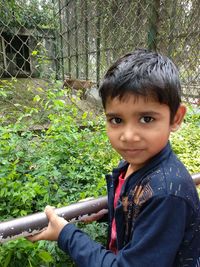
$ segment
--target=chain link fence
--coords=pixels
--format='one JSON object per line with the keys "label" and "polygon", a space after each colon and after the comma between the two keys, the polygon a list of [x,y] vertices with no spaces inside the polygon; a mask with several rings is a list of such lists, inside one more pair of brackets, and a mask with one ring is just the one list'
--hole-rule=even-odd
{"label": "chain link fence", "polygon": [[200,65],[200,12],[198,0],[122,0],[34,0],[30,1],[14,0],[0,0],[0,80],[14,77],[18,79],[24,78],[33,80],[59,80],[68,84],[72,80],[87,81],[85,87],[98,86],[101,78],[111,63],[120,56],[139,47],[144,47],[159,51],[171,57],[178,66],[180,71],[183,88],[183,98],[189,102],[198,102],[200,98],[200,79],[199,75]]}

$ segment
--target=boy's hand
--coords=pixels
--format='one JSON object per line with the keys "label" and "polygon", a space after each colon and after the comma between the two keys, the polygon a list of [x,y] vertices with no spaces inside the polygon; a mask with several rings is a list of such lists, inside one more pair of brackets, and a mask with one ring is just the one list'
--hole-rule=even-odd
{"label": "boy's hand", "polygon": [[98,212],[90,215],[88,215],[82,216],[80,220],[82,222],[88,223],[99,220],[100,219],[106,214],[108,213],[108,210],[107,209],[103,209]]}
{"label": "boy's hand", "polygon": [[[106,214],[108,213],[108,209],[103,209],[98,212],[90,215],[85,215],[81,217],[80,221],[86,223],[90,223],[96,221],[100,219]],[[83,202],[94,199],[94,197],[89,197],[84,199],[83,199],[78,202]]]}
{"label": "boy's hand", "polygon": [[41,240],[46,240],[57,241],[59,235],[64,226],[69,223],[64,219],[56,215],[53,208],[49,206],[47,206],[44,211],[46,214],[48,218],[49,222],[48,227],[45,229],[40,233],[33,236],[31,236],[27,237],[28,240],[32,242],[38,241]]}

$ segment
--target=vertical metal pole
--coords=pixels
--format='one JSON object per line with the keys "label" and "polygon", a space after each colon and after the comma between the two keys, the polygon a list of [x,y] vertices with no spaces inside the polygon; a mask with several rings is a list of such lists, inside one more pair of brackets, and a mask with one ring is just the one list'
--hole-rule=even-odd
{"label": "vertical metal pole", "polygon": [[168,56],[171,57],[173,51],[174,45],[174,31],[176,20],[176,16],[177,2],[178,1],[174,0],[171,5],[171,11],[170,20],[170,24],[169,41],[168,52]]}
{"label": "vertical metal pole", "polygon": [[[69,17],[69,11],[70,10],[66,9],[66,13],[67,29],[67,49],[68,65],[68,73],[71,77],[71,49],[70,36],[71,38],[70,34],[71,28]],[[66,7],[67,7],[69,2],[67,1],[69,0],[66,0]]]}
{"label": "vertical metal pole", "polygon": [[156,50],[157,48],[158,29],[159,17],[160,0],[154,0],[150,2],[150,4],[151,10],[149,16],[149,26],[148,39],[147,44],[148,42],[148,48],[152,50]]}
{"label": "vertical metal pole", "polygon": [[79,57],[78,50],[79,52],[78,45],[78,25],[77,20],[78,22],[77,6],[77,1],[75,4],[75,50],[76,66],[76,78],[79,78]]}
{"label": "vertical metal pole", "polygon": [[85,17],[85,77],[87,81],[89,74],[89,54],[88,56],[89,51],[88,46],[89,46],[88,37],[88,5],[87,0],[85,0],[85,15],[84,13]]}
{"label": "vertical metal pole", "polygon": [[1,37],[2,48],[3,56],[4,66],[6,73],[7,71],[7,65],[6,56],[6,52],[4,39],[5,38]]}
{"label": "vertical metal pole", "polygon": [[64,80],[64,63],[63,48],[63,38],[62,23],[63,23],[62,20],[62,16],[61,1],[59,0],[59,29],[60,33],[59,31],[60,39],[60,59],[59,61],[61,65],[61,70],[62,80]]}
{"label": "vertical metal pole", "polygon": [[[54,36],[53,42],[54,40],[53,44],[55,56],[54,55],[55,69],[55,79],[58,80],[59,78],[59,70],[58,55],[58,40],[57,35],[58,37],[57,33],[56,22],[56,15],[55,8],[53,8],[54,21],[55,29],[53,29],[53,38]],[[53,6],[55,6],[55,0],[52,0]]]}
{"label": "vertical metal pole", "polygon": [[96,11],[97,15],[96,28],[97,35],[96,40],[96,79],[97,87],[99,86],[100,78],[100,45],[101,41],[100,28],[101,24],[100,17],[101,19],[100,14],[100,0],[97,0],[97,4],[96,7],[97,7]]}

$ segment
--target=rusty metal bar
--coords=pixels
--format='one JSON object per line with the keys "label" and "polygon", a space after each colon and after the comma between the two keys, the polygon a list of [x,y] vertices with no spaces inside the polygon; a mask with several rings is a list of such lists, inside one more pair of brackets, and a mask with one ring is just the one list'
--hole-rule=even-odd
{"label": "rusty metal bar", "polygon": [[[16,238],[29,236],[41,232],[48,224],[48,220],[44,212],[41,212],[26,216],[25,216],[0,223],[0,244]],[[107,207],[107,197],[100,197],[100,198],[84,201],[69,205],[70,206],[55,209],[56,214],[64,218],[69,221],[71,220],[74,221],[80,220],[82,216],[89,214],[96,213],[101,210]]]}
{"label": "rusty metal bar", "polygon": [[[32,235],[38,233],[47,226],[48,220],[44,212],[38,213],[3,222],[0,223],[0,244],[10,240],[15,239],[19,237],[24,237]],[[69,221],[73,222],[74,221],[81,220],[81,217],[85,215],[95,213],[103,209],[107,209],[107,197],[99,197],[101,198],[93,199],[89,200],[72,204],[66,207],[55,209],[56,214],[64,218]],[[200,173],[191,175],[196,186],[200,185]]]}

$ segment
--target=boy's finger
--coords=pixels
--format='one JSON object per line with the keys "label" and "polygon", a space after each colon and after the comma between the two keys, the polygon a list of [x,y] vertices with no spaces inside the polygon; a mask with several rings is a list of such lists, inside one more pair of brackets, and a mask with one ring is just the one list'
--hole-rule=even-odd
{"label": "boy's finger", "polygon": [[26,237],[29,241],[33,242],[45,239],[44,236],[45,238],[45,230],[46,230],[45,228],[42,232],[37,234],[33,236],[30,236]]}
{"label": "boy's finger", "polygon": [[67,221],[62,217],[58,216],[55,212],[54,208],[50,206],[46,206],[45,211],[45,213],[49,221],[53,227],[58,227],[58,226],[60,227],[65,225],[66,223],[67,225]]}
{"label": "boy's finger", "polygon": [[52,221],[56,216],[57,218],[57,216],[55,212],[53,207],[48,205],[46,206],[44,211],[49,221]]}
{"label": "boy's finger", "polygon": [[83,202],[94,199],[94,197],[87,197],[87,198],[79,200],[78,202]]}
{"label": "boy's finger", "polygon": [[44,210],[45,213],[50,211],[54,212],[55,207],[48,205],[47,205]]}

